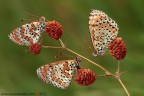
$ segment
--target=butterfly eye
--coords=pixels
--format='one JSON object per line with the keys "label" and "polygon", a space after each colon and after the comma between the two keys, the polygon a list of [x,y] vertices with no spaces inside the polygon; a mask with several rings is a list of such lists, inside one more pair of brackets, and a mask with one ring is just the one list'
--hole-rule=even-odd
{"label": "butterfly eye", "polygon": [[76,60],[77,62],[81,62],[81,58],[78,56],[77,55]]}
{"label": "butterfly eye", "polygon": [[43,21],[47,21],[44,19],[46,18],[42,16],[40,19],[41,23]]}

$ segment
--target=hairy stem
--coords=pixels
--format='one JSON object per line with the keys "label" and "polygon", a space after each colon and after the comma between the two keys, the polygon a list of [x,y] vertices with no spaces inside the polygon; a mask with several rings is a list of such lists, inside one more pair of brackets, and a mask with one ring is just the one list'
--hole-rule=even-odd
{"label": "hairy stem", "polygon": [[127,89],[123,83],[120,78],[120,65],[119,67],[120,61],[118,61],[118,68],[116,74],[114,74],[110,72],[100,65],[87,58],[82,55],[81,55],[78,53],[66,47],[62,41],[61,39],[60,41],[62,47],[48,46],[42,46],[42,48],[53,48],[60,49],[64,49],[82,58],[88,61],[89,62],[90,62],[104,71],[105,71],[106,76],[112,76],[116,78],[122,86],[125,91],[126,92],[128,96],[130,96],[130,95]]}
{"label": "hairy stem", "polygon": [[50,46],[42,46],[42,48],[53,48],[58,49],[62,49],[62,47]]}
{"label": "hairy stem", "polygon": [[72,50],[68,48],[65,48],[66,50],[82,58],[90,62],[98,67],[104,71],[110,73],[110,75],[114,75],[113,76],[115,75],[111,73],[103,67],[89,59],[79,54]]}
{"label": "hairy stem", "polygon": [[104,71],[106,71],[104,72],[110,75],[110,76],[114,76],[115,78],[115,75],[110,72],[103,67],[89,59],[85,57],[74,51],[68,48],[64,47],[65,48],[61,47],[49,46],[41,46],[44,48],[57,48],[55,49],[59,48],[64,49],[82,58],[90,62]]}
{"label": "hairy stem", "polygon": [[120,61],[118,61],[118,66],[117,73],[121,74],[120,73]]}
{"label": "hairy stem", "polygon": [[118,79],[117,79],[122,86],[125,91],[126,92],[128,96],[130,96],[130,95],[127,89],[119,77]]}

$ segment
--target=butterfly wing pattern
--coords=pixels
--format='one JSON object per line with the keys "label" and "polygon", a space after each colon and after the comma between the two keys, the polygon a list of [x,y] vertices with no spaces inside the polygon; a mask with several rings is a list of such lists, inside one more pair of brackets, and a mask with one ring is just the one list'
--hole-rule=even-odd
{"label": "butterfly wing pattern", "polygon": [[62,89],[66,89],[69,85],[70,84],[73,77],[76,72],[77,68],[78,65],[79,67],[79,63],[75,60],[63,60],[61,61],[53,62],[53,63],[42,66],[41,67],[37,69],[37,73],[38,77],[44,81],[45,83],[50,84],[57,87]]}
{"label": "butterfly wing pattern", "polygon": [[39,20],[35,21],[34,21],[30,23],[25,24],[15,29],[10,33],[9,38],[14,42],[20,45],[24,45],[28,46],[33,43],[37,43],[39,40],[41,36],[42,31],[46,30],[45,29],[45,17],[42,16]]}
{"label": "butterfly wing pattern", "polygon": [[116,22],[109,17],[108,16],[108,15],[101,11],[97,10],[92,10],[89,15],[89,29],[91,37],[91,38],[95,51],[93,54],[95,56],[102,55],[100,56],[104,55],[106,49],[111,42],[111,41],[115,39],[118,33],[118,26]]}

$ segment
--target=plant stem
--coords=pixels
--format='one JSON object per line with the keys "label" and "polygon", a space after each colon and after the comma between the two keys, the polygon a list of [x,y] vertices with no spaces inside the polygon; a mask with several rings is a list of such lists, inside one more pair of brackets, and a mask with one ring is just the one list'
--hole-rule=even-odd
{"label": "plant stem", "polygon": [[110,75],[108,76],[114,76],[115,78],[115,75],[110,72],[103,67],[89,59],[85,57],[74,51],[70,49],[65,47],[61,47],[49,46],[42,46],[42,48],[59,48],[64,49],[82,58],[90,62],[104,71],[106,71],[104,72]]}
{"label": "plant stem", "polygon": [[62,47],[50,46],[42,46],[42,48],[53,48],[58,49],[62,49]]}
{"label": "plant stem", "polygon": [[118,66],[117,73],[120,74],[120,61],[118,59]]}
{"label": "plant stem", "polygon": [[118,79],[117,79],[124,89],[128,96],[130,96],[130,95],[127,89],[119,77]]}
{"label": "plant stem", "polygon": [[56,48],[64,49],[82,58],[88,61],[89,62],[90,62],[104,71],[106,72],[104,73],[108,76],[112,76],[116,78],[122,86],[125,91],[126,92],[128,96],[130,96],[130,95],[127,89],[123,83],[120,78],[120,65],[119,67],[120,61],[118,61],[118,68],[116,74],[114,74],[110,72],[100,65],[87,58],[72,50],[66,47],[62,41],[60,40],[62,47],[48,46],[42,46],[42,48],[54,48],[58,49]]}
{"label": "plant stem", "polygon": [[115,77],[119,82],[127,94],[129,96],[130,96],[130,95],[127,89],[123,83],[120,78],[121,73],[120,72],[120,61],[118,61],[118,67]]}
{"label": "plant stem", "polygon": [[111,73],[103,67],[89,59],[79,54],[72,50],[68,48],[66,48],[64,49],[82,58],[90,62],[98,67],[104,71],[109,73],[114,76],[115,75]]}

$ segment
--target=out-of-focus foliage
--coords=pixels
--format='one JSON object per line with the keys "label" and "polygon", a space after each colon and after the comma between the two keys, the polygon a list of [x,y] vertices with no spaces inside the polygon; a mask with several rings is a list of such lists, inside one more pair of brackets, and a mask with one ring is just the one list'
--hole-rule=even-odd
{"label": "out-of-focus foliage", "polygon": [[[21,92],[26,93],[31,92],[35,93],[42,92],[46,92],[47,96],[103,96],[124,96],[126,94],[120,85],[115,79],[111,78],[104,78],[98,77],[96,81],[92,86],[82,87],[78,85],[73,81],[69,88],[65,90],[58,89],[52,86],[44,84],[36,75],[36,70],[39,66],[59,60],[64,59],[74,59],[71,57],[63,57],[53,58],[60,52],[74,56],[76,56],[68,52],[63,50],[47,49],[43,49],[40,55],[36,56],[27,51],[28,47],[22,46],[15,44],[9,40],[8,35],[13,29],[27,22],[31,21],[36,17],[26,14],[26,12],[34,15],[41,16],[45,16],[49,20],[56,20],[62,24],[64,32],[62,39],[66,43],[68,47],[77,52],[91,59],[104,67],[112,72],[115,72],[117,67],[117,61],[114,61],[107,51],[106,56],[94,58],[91,54],[93,50],[93,47],[91,43],[88,27],[88,19],[89,13],[91,9],[97,9],[101,10],[105,12],[118,23],[119,27],[119,32],[118,37],[122,37],[127,47],[127,55],[125,59],[121,63],[121,72],[127,71],[121,76],[121,78],[128,89],[132,96],[144,96],[144,75],[143,77],[144,69],[144,20],[144,11],[143,13],[144,5],[144,0],[0,0],[0,92]],[[89,68],[93,69],[96,73],[98,75],[104,74],[103,71],[98,68],[90,63],[82,59],[81,65],[82,67]],[[58,41],[54,41],[47,36],[47,34],[43,34],[43,39],[42,41],[44,45],[51,45],[56,46],[60,45]],[[25,21],[21,22],[22,19],[31,19]],[[86,36],[85,40],[81,39]],[[89,50],[89,44],[91,47]]]}

